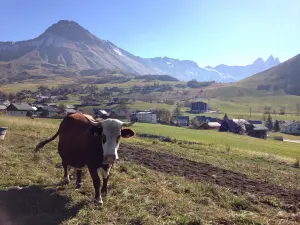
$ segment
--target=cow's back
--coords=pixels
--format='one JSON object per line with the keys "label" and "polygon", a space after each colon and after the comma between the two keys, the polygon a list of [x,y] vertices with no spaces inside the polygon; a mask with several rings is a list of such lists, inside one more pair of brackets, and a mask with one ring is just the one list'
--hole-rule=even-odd
{"label": "cow's back", "polygon": [[66,117],[60,125],[59,131],[59,136],[58,151],[64,162],[69,165],[75,167],[80,168],[85,166],[91,159],[95,157],[96,150],[98,149],[100,154],[101,143],[101,139],[99,142],[99,138],[96,138],[91,135],[89,130],[92,128],[88,121],[83,114],[76,113],[70,115]]}

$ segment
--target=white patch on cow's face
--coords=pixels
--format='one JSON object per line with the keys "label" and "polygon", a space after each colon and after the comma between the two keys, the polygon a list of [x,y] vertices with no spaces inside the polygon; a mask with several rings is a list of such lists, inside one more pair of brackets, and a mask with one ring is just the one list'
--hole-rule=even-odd
{"label": "white patch on cow's face", "polygon": [[[102,124],[103,131],[102,138],[102,142],[104,157],[115,157],[115,159],[118,159],[118,152],[117,152],[119,147],[121,135],[121,130],[123,123],[122,121],[115,119],[106,119]],[[107,162],[110,163],[112,162]]]}

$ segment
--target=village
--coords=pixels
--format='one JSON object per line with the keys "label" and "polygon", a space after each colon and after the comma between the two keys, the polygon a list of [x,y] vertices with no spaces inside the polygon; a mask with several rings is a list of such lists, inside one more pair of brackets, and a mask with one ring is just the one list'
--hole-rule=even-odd
{"label": "village", "polygon": [[[257,138],[266,139],[268,136],[268,132],[280,132],[285,134],[300,135],[300,122],[284,120],[285,121],[274,121],[269,117],[266,123],[260,120],[256,120],[236,118],[229,118],[226,112],[222,119],[221,117],[206,116],[210,111],[208,103],[200,101],[190,103],[187,112],[183,113],[178,105],[173,113],[168,110],[160,109],[142,110],[129,107],[131,102],[129,98],[108,97],[101,101],[95,99],[94,94],[90,94],[83,98],[81,104],[74,104],[74,105],[59,103],[58,101],[62,99],[67,98],[66,93],[60,93],[61,96],[34,94],[35,99],[33,103],[27,103],[25,98],[20,98],[23,100],[13,100],[13,102],[3,98],[0,103],[0,113],[10,116],[18,116],[29,117],[33,119],[37,117],[42,118],[62,119],[67,115],[71,113],[80,112],[87,113],[86,107],[92,107],[92,111],[94,118],[114,118],[130,120],[136,122],[157,124],[155,123],[184,127],[191,129],[214,130],[221,132],[230,132],[235,134],[252,136]],[[81,93],[93,92],[92,87],[87,91]],[[96,107],[102,103],[106,107]],[[43,92],[43,88],[40,88],[39,92]],[[106,89],[108,94],[110,90]],[[282,140],[279,136],[278,140]]]}

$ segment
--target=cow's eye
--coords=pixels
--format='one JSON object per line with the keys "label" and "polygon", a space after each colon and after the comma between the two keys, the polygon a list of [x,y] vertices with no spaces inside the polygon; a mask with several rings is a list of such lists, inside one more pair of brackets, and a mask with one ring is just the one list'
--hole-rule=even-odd
{"label": "cow's eye", "polygon": [[116,142],[118,143],[120,140],[120,136],[121,138],[120,134],[117,138]]}
{"label": "cow's eye", "polygon": [[106,135],[103,134],[102,137],[102,139],[103,145],[106,141]]}

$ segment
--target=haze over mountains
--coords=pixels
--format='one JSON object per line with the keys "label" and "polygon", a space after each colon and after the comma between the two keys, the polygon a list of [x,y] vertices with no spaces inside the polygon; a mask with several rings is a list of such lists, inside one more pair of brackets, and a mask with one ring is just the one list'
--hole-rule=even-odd
{"label": "haze over mountains", "polygon": [[108,41],[103,40],[97,37],[73,21],[62,20],[51,26],[42,34],[36,38],[27,41],[11,42],[0,42],[0,74],[1,82],[5,81],[8,82],[36,77],[38,79],[40,75],[49,75],[55,73],[67,75],[79,75],[81,70],[102,69],[107,69],[112,70],[117,69],[140,75],[145,74],[168,74],[180,80],[188,80],[195,79],[199,81],[233,82],[263,71],[279,64],[279,59],[271,56],[265,61],[260,57],[252,64],[245,66],[229,66],[221,64],[215,67],[200,67],[196,62],[189,60],[179,60],[166,57],[148,58],[144,58],[136,56]]}

